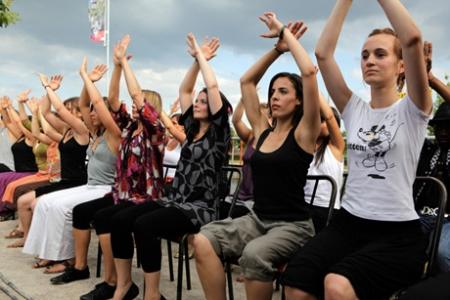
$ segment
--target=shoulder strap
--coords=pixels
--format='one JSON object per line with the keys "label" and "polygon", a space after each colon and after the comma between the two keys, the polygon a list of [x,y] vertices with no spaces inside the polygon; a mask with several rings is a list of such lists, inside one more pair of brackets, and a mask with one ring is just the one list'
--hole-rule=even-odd
{"label": "shoulder strap", "polygon": [[264,141],[272,130],[272,128],[268,127],[270,128],[268,128],[262,132],[260,136],[256,145],[256,149],[254,150],[259,151],[260,148]]}

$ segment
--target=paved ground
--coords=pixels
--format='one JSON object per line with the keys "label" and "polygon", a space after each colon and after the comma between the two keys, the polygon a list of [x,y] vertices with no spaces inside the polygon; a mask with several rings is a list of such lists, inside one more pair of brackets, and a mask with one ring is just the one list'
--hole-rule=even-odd
{"label": "paved ground", "polygon": [[[89,258],[89,265],[91,272],[91,278],[86,280],[74,282],[63,286],[55,286],[50,284],[49,280],[53,275],[42,274],[42,269],[32,269],[31,265],[34,261],[33,257],[24,254],[18,249],[10,249],[5,247],[10,241],[3,238],[15,225],[15,221],[8,221],[6,222],[0,222],[0,300],[13,299],[57,300],[62,299],[79,299],[80,295],[85,293],[92,289],[95,284],[102,280],[95,277],[97,242],[94,234],[91,244]],[[161,290],[167,299],[175,299],[176,293],[176,282],[170,282],[167,262],[166,247],[163,242],[163,249],[164,253],[162,271]],[[183,287],[183,299],[189,300],[200,299],[204,299],[199,280],[196,273],[194,260],[191,261],[192,290],[188,291]],[[136,299],[142,299],[143,278],[141,269],[133,268],[133,278],[139,286],[141,291],[140,296]],[[235,300],[245,299],[243,284],[235,281],[234,284]],[[272,299],[280,299],[279,293],[275,293]],[[238,270],[234,270],[234,278],[236,278]],[[177,245],[173,245],[173,250],[177,249]],[[176,258],[173,262],[177,263]]]}

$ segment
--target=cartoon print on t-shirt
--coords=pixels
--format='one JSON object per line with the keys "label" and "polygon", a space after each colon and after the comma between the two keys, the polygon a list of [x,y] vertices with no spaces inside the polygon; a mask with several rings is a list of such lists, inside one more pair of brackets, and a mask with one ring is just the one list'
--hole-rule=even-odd
{"label": "cartoon print on t-shirt", "polygon": [[[387,152],[393,148],[394,144],[394,140],[399,128],[405,123],[397,124],[396,113],[386,115],[386,116],[380,125],[374,125],[368,130],[360,128],[357,134],[360,140],[366,144],[369,152],[365,158],[361,162],[365,168],[373,168],[379,172],[383,172],[388,169],[395,167],[395,162],[388,162],[385,157]],[[384,177],[378,174],[369,174],[368,176],[373,178],[384,179]]]}

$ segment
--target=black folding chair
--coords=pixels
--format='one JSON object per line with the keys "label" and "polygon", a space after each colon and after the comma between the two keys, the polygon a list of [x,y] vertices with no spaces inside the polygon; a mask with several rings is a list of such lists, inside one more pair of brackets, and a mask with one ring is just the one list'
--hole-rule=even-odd
{"label": "black folding chair", "polygon": [[[436,257],[439,245],[440,238],[443,224],[445,217],[445,213],[447,198],[447,191],[444,184],[438,179],[433,177],[427,176],[416,176],[415,184],[420,182],[428,184],[433,185],[437,188],[438,194],[437,199],[438,209],[437,213],[436,220],[434,227],[429,234],[429,241],[428,246],[426,252],[427,260],[422,277],[422,280],[425,280],[438,272],[436,265]],[[407,288],[403,288],[392,295],[389,299],[394,300],[399,299],[403,294]]]}
{"label": "black folding chair", "polygon": [[[331,186],[331,191],[329,204],[328,211],[328,217],[326,223],[328,225],[332,217],[338,188],[335,180],[331,176],[325,175],[308,175],[306,180],[315,180],[315,184],[314,186],[310,204],[312,207],[317,190],[318,184],[320,180],[326,181],[330,182]],[[232,279],[231,265],[233,264],[238,265],[238,258],[234,257],[232,258],[224,258],[223,261],[224,262],[227,281],[228,291],[228,295],[230,300],[234,300],[233,284]],[[275,291],[279,289],[278,278],[276,278],[276,287]],[[281,298],[284,299],[284,289],[281,293]],[[279,266],[280,271],[283,268],[284,264]]]}
{"label": "black folding chair", "polygon": [[416,182],[425,182],[429,184],[435,185],[438,190],[438,210],[436,218],[436,222],[434,227],[430,234],[430,238],[429,243],[427,250],[427,256],[428,260],[425,268],[424,275],[424,279],[428,277],[436,272],[436,257],[438,249],[442,228],[443,223],[445,218],[445,213],[447,198],[447,191],[444,184],[439,180],[437,178],[425,176],[416,176]]}

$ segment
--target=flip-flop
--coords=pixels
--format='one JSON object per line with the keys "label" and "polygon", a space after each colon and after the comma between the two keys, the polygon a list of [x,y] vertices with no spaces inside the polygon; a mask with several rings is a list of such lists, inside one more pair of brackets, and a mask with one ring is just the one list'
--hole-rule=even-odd
{"label": "flip-flop", "polygon": [[5,239],[9,239],[22,238],[24,237],[24,232],[16,228],[14,229],[5,236]]}
{"label": "flip-flop", "polygon": [[73,265],[68,261],[66,260],[67,261],[57,262],[52,265],[48,266],[47,266],[43,272],[45,274],[51,274],[62,273],[69,267]]}
{"label": "flip-flop", "polygon": [[34,269],[45,268],[46,268],[56,263],[55,261],[51,261],[42,259],[38,259],[32,266]]}

